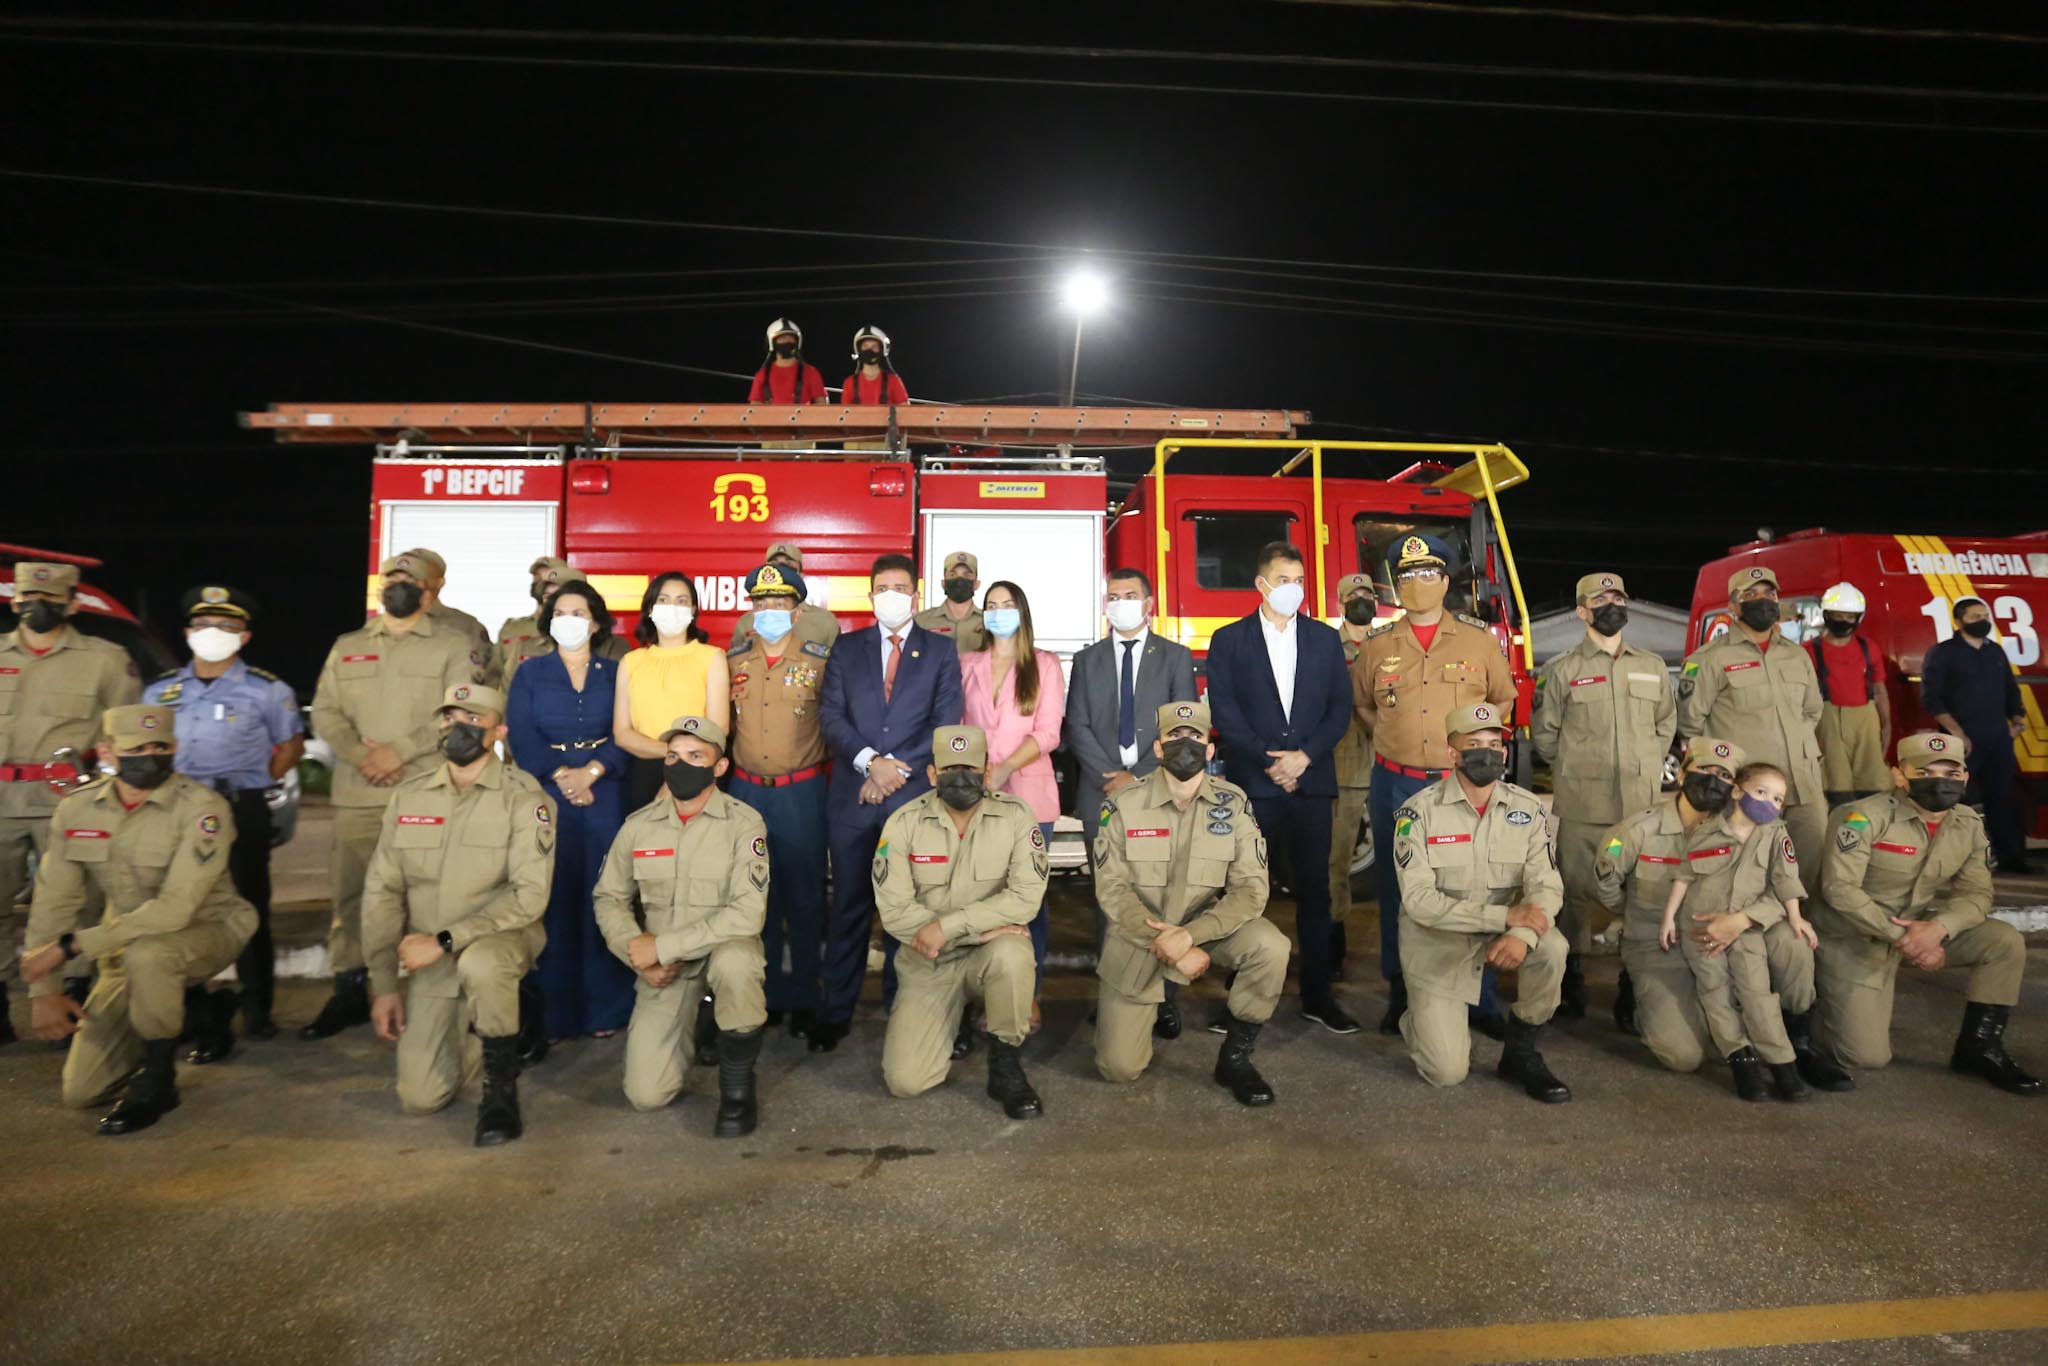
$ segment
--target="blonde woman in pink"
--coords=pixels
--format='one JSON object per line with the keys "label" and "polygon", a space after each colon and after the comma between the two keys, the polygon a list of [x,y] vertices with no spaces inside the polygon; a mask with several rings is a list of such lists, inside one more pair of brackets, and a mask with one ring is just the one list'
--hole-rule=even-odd
{"label": "blonde woman in pink", "polygon": [[[1048,849],[1060,804],[1051,756],[1061,737],[1065,706],[1065,682],[1057,656],[1035,648],[1030,608],[1024,591],[1012,582],[998,581],[987,587],[981,609],[987,637],[981,649],[961,656],[965,723],[984,729],[991,766],[985,783],[989,790],[1008,793],[1030,805],[1040,825],[1040,847]],[[1042,975],[1047,943],[1048,910],[1043,902],[1029,928],[1035,959]],[[1039,1027],[1039,1012],[1034,1001],[1032,1029]]]}

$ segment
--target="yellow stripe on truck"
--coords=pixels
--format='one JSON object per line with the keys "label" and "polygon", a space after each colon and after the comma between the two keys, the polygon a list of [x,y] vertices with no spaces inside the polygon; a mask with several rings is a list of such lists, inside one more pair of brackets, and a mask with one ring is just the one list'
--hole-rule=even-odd
{"label": "yellow stripe on truck", "polygon": [[[2020,770],[2027,774],[2048,775],[2048,721],[2031,687],[2023,686],[2019,689],[2026,715],[2028,729],[2015,741]],[[1984,598],[1967,575],[1927,572],[1922,575],[1933,595],[1947,599],[1951,604],[1963,597]],[[1916,554],[1943,556],[1950,563],[1958,562],[1940,537],[1899,534],[1895,538],[1906,551]],[[2019,666],[2010,666],[2017,675]]]}

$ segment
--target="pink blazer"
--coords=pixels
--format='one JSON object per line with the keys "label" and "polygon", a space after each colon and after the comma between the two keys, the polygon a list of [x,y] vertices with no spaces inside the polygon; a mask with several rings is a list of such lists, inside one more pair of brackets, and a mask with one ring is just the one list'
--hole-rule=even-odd
{"label": "pink blazer", "polygon": [[978,726],[986,733],[991,767],[1008,759],[1030,737],[1037,738],[1040,757],[1013,774],[1003,791],[1028,803],[1041,824],[1054,821],[1059,813],[1059,797],[1050,755],[1060,742],[1064,715],[1065,681],[1057,655],[1039,649],[1035,653],[1039,674],[1039,696],[1032,715],[1019,714],[1015,700],[1015,669],[1005,678],[1000,697],[992,695],[993,651],[977,651],[961,657],[965,724]]}

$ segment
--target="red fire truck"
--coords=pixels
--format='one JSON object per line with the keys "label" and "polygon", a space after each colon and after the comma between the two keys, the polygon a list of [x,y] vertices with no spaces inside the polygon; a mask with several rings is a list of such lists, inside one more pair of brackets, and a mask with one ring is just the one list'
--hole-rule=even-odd
{"label": "red fire truck", "polygon": [[2018,679],[2029,727],[2015,743],[2034,834],[2048,836],[2048,718],[2044,718],[2043,689],[2048,683],[2039,633],[2048,627],[2048,531],[2000,539],[1913,534],[1841,534],[1814,528],[1731,547],[1728,556],[1702,566],[1695,588],[1691,640],[1696,646],[1728,631],[1731,615],[1726,592],[1730,574],[1749,564],[1766,564],[1780,579],[1784,633],[1806,642],[1821,630],[1820,594],[1839,581],[1855,584],[1868,604],[1861,630],[1891,665],[1890,695],[1896,736],[1935,726],[1921,706],[1918,684],[1925,651],[1953,634],[1953,604],[1961,597],[1980,597],[1992,611],[1997,639]]}
{"label": "red fire truck", "polygon": [[[1338,579],[1357,570],[1374,576],[1383,616],[1397,612],[1388,548],[1414,530],[1436,535],[1453,549],[1451,606],[1488,621],[1512,661],[1526,706],[1531,692],[1522,596],[1495,495],[1527,478],[1527,468],[1505,447],[1318,441],[1298,436],[1300,411],[1159,409],[562,404],[278,404],[241,420],[290,444],[373,444],[366,604],[374,611],[378,560],[413,546],[432,546],[449,561],[447,599],[491,624],[530,611],[526,567],[537,554],[561,554],[585,570],[629,629],[651,575],[679,567],[695,579],[704,626],[721,643],[742,611],[741,581],[774,541],[799,544],[811,597],[852,629],[868,623],[867,572],[876,554],[912,549],[924,581],[935,584],[948,551],[974,550],[983,584],[1008,577],[1028,588],[1038,644],[1066,660],[1102,634],[1103,573],[1122,564],[1146,569],[1158,586],[1159,630],[1203,653],[1216,626],[1256,609],[1255,551],[1270,540],[1288,540],[1310,552],[1309,612],[1334,620]],[[1150,472],[1113,508],[1105,456],[1151,447]],[[1189,472],[1190,463],[1223,459],[1273,466],[1266,474]],[[1358,462],[1326,475],[1325,459]]]}

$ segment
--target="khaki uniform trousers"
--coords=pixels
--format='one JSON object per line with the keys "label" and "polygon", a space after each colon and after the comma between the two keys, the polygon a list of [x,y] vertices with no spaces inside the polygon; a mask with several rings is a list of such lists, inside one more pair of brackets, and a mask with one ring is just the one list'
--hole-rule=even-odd
{"label": "khaki uniform trousers", "polygon": [[1332,929],[1335,942],[1348,945],[1347,920],[1353,908],[1351,884],[1351,863],[1369,798],[1370,787],[1339,786],[1333,813],[1333,834],[1329,865]]}
{"label": "khaki uniform trousers", "polygon": [[534,964],[536,935],[531,928],[486,934],[459,950],[453,977],[438,975],[429,983],[415,976],[407,980],[406,1025],[398,1042],[398,1098],[405,1114],[429,1114],[444,1108],[481,1065],[481,1037],[509,1037],[519,1033],[518,983]]}
{"label": "khaki uniform trousers", "polygon": [[1572,954],[1584,954],[1590,949],[1595,915],[1605,913],[1598,897],[1597,857],[1610,823],[1560,819],[1555,848],[1564,894],[1556,924]]}
{"label": "khaki uniform trousers", "polygon": [[[1859,936],[1854,946],[1841,942],[1847,936],[1833,936],[1820,958],[1820,995],[1815,1026],[1816,1044],[1843,1066],[1883,1068],[1892,1058],[1889,1036],[1897,974],[1903,961],[1886,945]],[[1945,940],[1946,968],[1968,969],[1965,998],[1972,1003],[2010,1006],[2018,1003],[2026,956],[2025,938],[2012,926],[2000,920],[1988,920]],[[1876,983],[1863,984],[1873,968],[1882,972]]]}
{"label": "khaki uniform trousers", "polygon": [[765,978],[766,962],[762,940],[754,938],[723,941],[702,957],[684,961],[682,973],[667,987],[656,988],[635,975],[635,1002],[626,1037],[623,1090],[633,1108],[645,1112],[666,1107],[682,1090],[695,1055],[694,1032],[702,997],[707,987],[714,994],[714,1017],[721,1032],[749,1032],[766,1024]]}
{"label": "khaki uniform trousers", "polygon": [[1882,792],[1890,788],[1889,765],[1880,745],[1880,726],[1875,704],[1867,703],[1857,708],[1825,704],[1817,729],[1822,755],[1824,792],[1831,794]]}
{"label": "khaki uniform trousers", "polygon": [[[1285,983],[1290,948],[1286,935],[1266,919],[1251,920],[1230,935],[1202,946],[1210,953],[1213,969],[1236,973],[1227,995],[1230,1015],[1247,1023],[1262,1024],[1272,1016]],[[1160,1001],[1139,999],[1100,981],[1095,1029],[1097,1070],[1105,1080],[1122,1084],[1139,1080],[1153,1057],[1152,1031]],[[1163,986],[1154,994],[1163,999]]]}
{"label": "khaki uniform trousers", "polygon": [[1037,975],[1029,936],[1003,935],[954,958],[933,962],[903,945],[896,955],[898,989],[885,1034],[882,1064],[885,1086],[894,1097],[913,1097],[944,1083],[950,1070],[952,1045],[969,994],[984,1000],[990,1034],[1006,1043],[1020,1046],[1027,1034]]}
{"label": "khaki uniform trousers", "polygon": [[[1468,1005],[1460,985],[1447,983],[1441,987],[1411,970],[1406,975],[1410,1003],[1400,1022],[1401,1033],[1421,1077],[1432,1086],[1452,1086],[1461,1083],[1469,1073],[1471,1047]],[[1534,1027],[1546,1023],[1557,1009],[1568,950],[1560,933],[1542,934],[1535,949],[1529,951],[1518,972],[1517,999],[1511,1008],[1517,1020]],[[1470,935],[1471,976],[1476,978],[1492,935]]]}
{"label": "khaki uniform trousers", "polygon": [[[1636,993],[1638,1029],[1643,1040],[1661,1066],[1681,1074],[1696,1071],[1717,1043],[1709,1029],[1701,1004],[1697,981],[1683,953],[1664,953],[1651,938],[1644,945],[1631,936],[1623,941],[1623,961]],[[1775,989],[1780,1009],[1798,1016],[1815,1007],[1815,955],[1785,920],[1766,928],[1760,935],[1769,985]],[[1687,924],[1681,907],[1681,925]]]}
{"label": "khaki uniform trousers", "polygon": [[365,967],[366,961],[362,944],[361,911],[367,869],[376,849],[386,812],[385,806],[334,807],[334,837],[330,852],[330,877],[333,913],[327,942],[330,972],[337,974]]}
{"label": "khaki uniform trousers", "polygon": [[1687,934],[1680,937],[1681,954],[1692,975],[1697,1002],[1717,1055],[1724,1058],[1749,1044],[1765,1063],[1792,1063],[1796,1057],[1784,1026],[1779,997],[1773,992],[1763,930],[1750,930],[1740,934],[1724,953],[1710,957]]}
{"label": "khaki uniform trousers", "polygon": [[88,1017],[72,1039],[62,1072],[62,1100],[66,1106],[81,1107],[96,1103],[121,1084],[140,1065],[144,1041],[179,1038],[184,1028],[186,987],[203,983],[233,964],[257,928],[256,912],[245,904],[226,920],[193,924],[182,930],[143,937],[99,961],[99,976],[84,1008]]}

